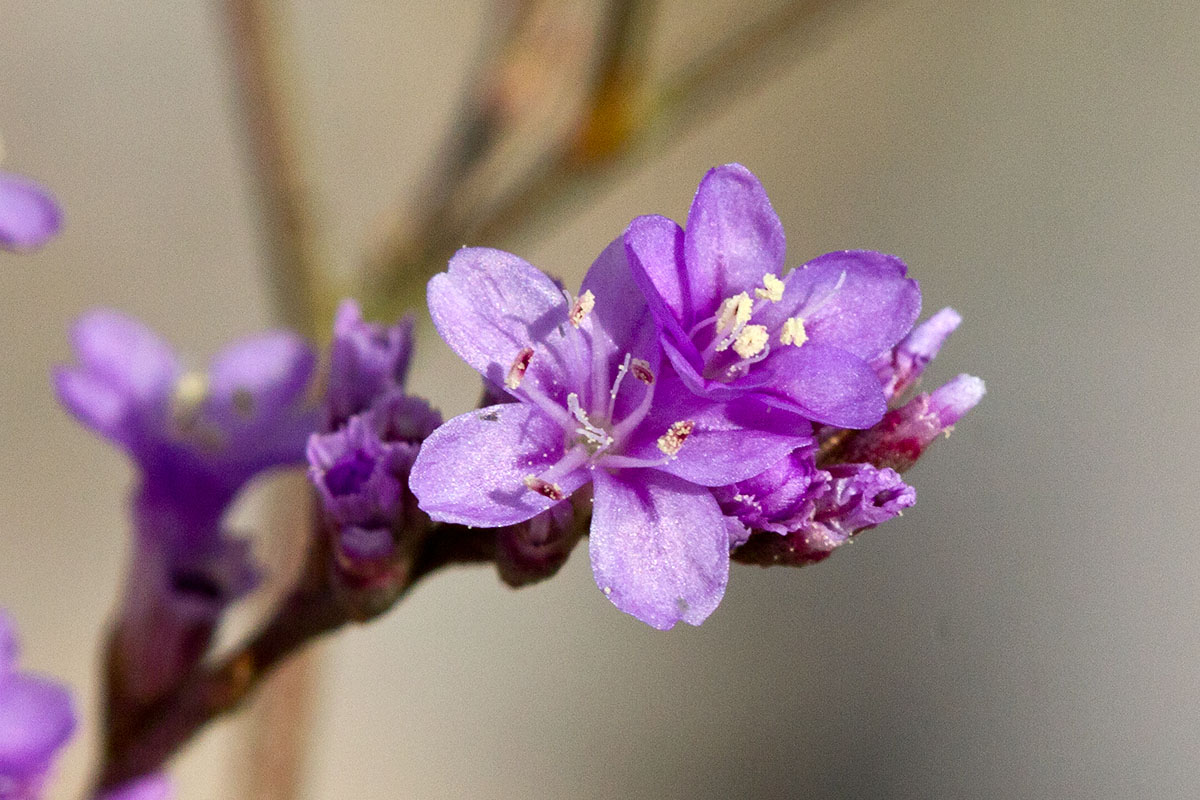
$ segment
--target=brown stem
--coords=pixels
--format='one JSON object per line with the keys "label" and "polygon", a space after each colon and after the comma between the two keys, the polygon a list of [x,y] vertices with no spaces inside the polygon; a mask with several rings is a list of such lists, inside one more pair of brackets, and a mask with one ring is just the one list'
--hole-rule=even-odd
{"label": "brown stem", "polygon": [[290,72],[281,43],[283,24],[282,3],[271,0],[224,0],[224,17],[236,74],[245,137],[256,182],[269,278],[280,316],[287,325],[315,335],[314,326],[326,319],[327,306],[332,300],[324,283],[325,260],[316,229],[316,217],[311,196],[312,180],[303,167],[301,139],[296,113],[295,93],[288,79]]}
{"label": "brown stem", "polygon": [[[138,717],[137,724],[105,749],[107,757],[99,783],[102,788],[110,788],[156,770],[210,722],[239,708],[274,668],[315,639],[352,621],[361,609],[330,581],[329,555],[322,546],[314,549],[305,573],[296,589],[283,601],[269,621],[256,634],[215,665],[201,668]],[[485,563],[495,558],[495,531],[444,525],[436,528],[402,574],[407,576],[403,584],[396,587],[390,604],[378,608],[377,615],[395,605],[419,580],[441,568],[455,564]]]}

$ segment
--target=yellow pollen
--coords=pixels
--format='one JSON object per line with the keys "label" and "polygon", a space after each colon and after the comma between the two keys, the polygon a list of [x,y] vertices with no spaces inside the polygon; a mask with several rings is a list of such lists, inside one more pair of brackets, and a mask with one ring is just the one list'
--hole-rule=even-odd
{"label": "yellow pollen", "polygon": [[755,296],[760,299],[764,299],[774,302],[779,302],[782,298],[785,286],[784,282],[775,275],[767,272],[763,277],[763,288],[755,288]]}
{"label": "yellow pollen", "polygon": [[718,311],[717,320],[717,330],[722,333],[730,331],[748,322],[752,314],[752,302],[747,292],[742,292],[723,301]]}
{"label": "yellow pollen", "polygon": [[769,334],[767,328],[761,325],[746,325],[738,335],[732,345],[735,352],[743,359],[747,359],[757,355],[763,351],[769,340]]}
{"label": "yellow pollen", "polygon": [[672,457],[676,456],[695,427],[694,421],[685,420],[673,423],[667,431],[657,441],[657,447],[666,455]]}
{"label": "yellow pollen", "polygon": [[785,321],[780,332],[780,340],[783,345],[794,345],[798,347],[804,344],[808,338],[803,321],[802,317],[794,317]]}
{"label": "yellow pollen", "polygon": [[595,303],[595,298],[593,293],[589,289],[576,298],[573,303],[569,313],[569,319],[573,327],[578,328],[584,319],[590,314],[594,307]]}

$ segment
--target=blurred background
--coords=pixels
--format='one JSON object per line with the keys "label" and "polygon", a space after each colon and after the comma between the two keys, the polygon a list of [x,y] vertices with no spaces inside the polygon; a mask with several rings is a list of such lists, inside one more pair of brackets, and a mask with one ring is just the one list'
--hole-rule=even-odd
{"label": "blurred background", "polygon": [[[986,400],[908,476],[921,497],[916,508],[816,566],[798,570],[735,567],[724,603],[702,628],[659,633],[615,611],[595,588],[582,549],[554,581],[514,593],[484,567],[436,575],[381,621],[331,638],[303,676],[278,684],[295,724],[264,734],[270,704],[215,728],[173,765],[183,800],[247,797],[278,800],[261,775],[272,751],[303,753],[283,763],[301,798],[723,798],[727,797],[1184,798],[1200,796],[1200,538],[1195,524],[1200,254],[1200,5],[1187,3],[896,0],[806,4],[762,59],[745,59],[681,122],[569,185],[537,225],[499,223],[460,244],[505,244],[575,286],[594,255],[638,213],[684,217],[696,184],[708,167],[736,159],[758,173],[785,225],[792,265],[834,248],[872,248],[901,254],[924,287],[926,314],[952,303],[966,319],[926,378],[931,385],[968,370],[988,380]],[[53,186],[68,213],[66,233],[35,257],[0,257],[0,391],[5,403],[0,435],[0,600],[21,624],[28,665],[72,683],[89,721],[60,765],[52,797],[78,797],[94,750],[97,644],[125,570],[128,463],[56,408],[47,374],[68,356],[66,328],[83,309],[106,304],[139,315],[201,365],[227,340],[279,322],[266,253],[221,3],[0,1],[0,124],[9,168]],[[285,4],[308,174],[328,264],[350,281],[407,218],[402,201],[436,193],[438,155],[497,25],[495,5],[467,0],[296,2]],[[786,3],[661,1],[641,27],[639,71],[652,87],[737,30],[786,10]],[[412,387],[452,415],[474,404],[471,376],[425,327]],[[539,35],[554,43],[521,67],[569,82],[595,12],[584,1]],[[269,503],[248,501],[239,513],[269,556],[284,541]],[[533,153],[519,140],[481,180],[502,182]]]}

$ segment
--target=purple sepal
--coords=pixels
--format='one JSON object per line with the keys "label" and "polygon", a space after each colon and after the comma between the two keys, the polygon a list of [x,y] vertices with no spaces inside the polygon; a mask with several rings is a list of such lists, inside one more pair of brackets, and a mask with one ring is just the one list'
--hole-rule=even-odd
{"label": "purple sepal", "polygon": [[883,385],[885,395],[890,399],[899,397],[918,382],[925,368],[935,358],[947,339],[961,323],[962,317],[952,308],[944,308],[916,327],[888,353],[872,362]]}
{"label": "purple sepal", "polygon": [[500,529],[497,533],[496,563],[499,576],[507,584],[515,588],[535,583],[553,576],[564,564],[581,537],[579,528],[574,523],[574,510],[570,501],[563,501],[523,523]]}
{"label": "purple sepal", "polygon": [[0,609],[0,681],[0,797],[16,800],[35,800],[57,754],[73,734],[77,723],[72,699],[66,688],[55,682],[27,673],[15,671],[18,648],[14,626],[6,613]]}
{"label": "purple sepal", "polygon": [[62,228],[62,212],[52,195],[37,183],[18,175],[0,172],[0,249],[12,251],[27,251],[42,246]]}
{"label": "purple sepal", "polygon": [[889,411],[877,425],[852,437],[839,452],[839,460],[847,462],[865,462],[903,472],[913,466],[928,446],[942,433],[948,434],[954,425],[981,400],[985,393],[985,383],[979,378],[963,374],[958,376],[930,394],[919,394],[900,408]]}

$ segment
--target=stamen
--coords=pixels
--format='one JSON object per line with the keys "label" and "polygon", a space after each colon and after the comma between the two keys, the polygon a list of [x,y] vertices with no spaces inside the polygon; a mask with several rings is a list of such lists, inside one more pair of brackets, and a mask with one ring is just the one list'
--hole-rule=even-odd
{"label": "stamen", "polygon": [[775,275],[767,272],[763,277],[763,288],[755,288],[755,296],[760,299],[768,300],[771,302],[779,302],[782,298],[785,286],[784,282]]}
{"label": "stamen", "polygon": [[780,342],[785,345],[794,345],[798,347],[804,344],[808,339],[803,320],[801,317],[797,316],[789,319],[784,322],[780,332]]}
{"label": "stamen", "polygon": [[585,318],[590,314],[594,307],[595,303],[595,299],[594,295],[590,290],[586,290],[577,298],[572,303],[569,313],[569,319],[573,327],[578,328]]}
{"label": "stamen", "polygon": [[641,359],[632,359],[630,370],[634,377],[640,381],[648,385],[652,384],[655,380],[655,376],[650,366],[649,362]]}
{"label": "stamen", "polygon": [[604,429],[594,424],[580,405],[577,393],[569,393],[567,399],[569,412],[581,425],[575,430],[583,440],[584,445],[591,449],[593,453],[605,448],[613,443],[613,437]]}
{"label": "stamen", "polygon": [[519,351],[512,364],[505,379],[505,386],[511,390],[515,390],[520,386],[524,376],[531,362],[534,353],[533,349],[529,347],[525,347]]}
{"label": "stamen", "polygon": [[762,325],[746,325],[737,336],[732,345],[735,352],[743,359],[751,358],[761,352],[766,346],[769,339],[769,334],[766,327]]}
{"label": "stamen", "polygon": [[632,358],[631,354],[627,354],[622,364],[619,365],[617,375],[609,392],[610,402],[610,410],[615,401],[619,390],[620,385],[627,372],[629,372]]}
{"label": "stamen", "polygon": [[555,501],[559,501],[565,498],[565,494],[562,488],[558,484],[546,481],[531,474],[524,477],[523,482],[528,489],[548,498]]}
{"label": "stamen", "polygon": [[747,292],[742,292],[723,301],[718,311],[717,318],[717,331],[723,333],[730,331],[748,322],[753,312],[753,305]]}
{"label": "stamen", "polygon": [[694,421],[686,420],[673,423],[667,431],[657,441],[657,448],[668,456],[672,457],[676,456],[694,429],[695,425]]}

